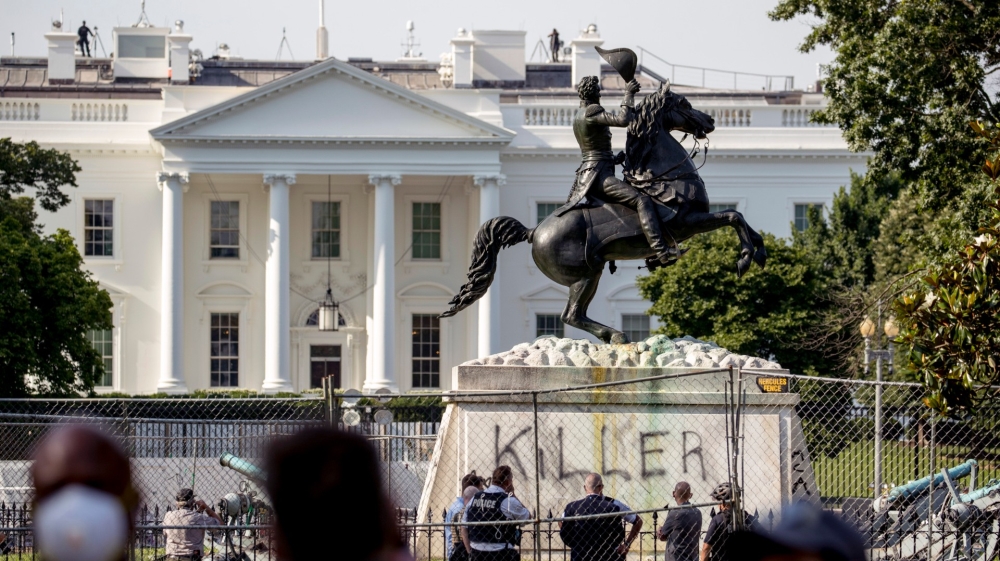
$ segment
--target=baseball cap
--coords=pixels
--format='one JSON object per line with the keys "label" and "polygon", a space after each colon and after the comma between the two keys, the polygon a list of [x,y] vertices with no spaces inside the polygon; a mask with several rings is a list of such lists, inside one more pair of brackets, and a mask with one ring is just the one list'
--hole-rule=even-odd
{"label": "baseball cap", "polygon": [[736,550],[748,552],[747,560],[758,560],[774,555],[786,555],[798,552],[806,552],[818,555],[825,561],[865,561],[864,540],[858,531],[832,512],[823,510],[811,503],[799,502],[786,507],[782,513],[781,520],[770,534],[746,531],[733,534],[731,544]]}

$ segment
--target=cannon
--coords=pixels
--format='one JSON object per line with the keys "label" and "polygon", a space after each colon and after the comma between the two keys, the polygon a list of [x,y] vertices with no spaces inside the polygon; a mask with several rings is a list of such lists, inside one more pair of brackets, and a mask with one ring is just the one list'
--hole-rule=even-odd
{"label": "cannon", "polygon": [[269,501],[265,500],[267,496],[263,486],[266,480],[266,472],[249,461],[226,452],[218,459],[221,465],[237,472],[247,478],[239,483],[239,487],[237,492],[228,493],[217,502],[218,512],[220,516],[230,524],[239,523],[240,519],[245,519],[248,523],[253,516],[270,510]]}
{"label": "cannon", "polygon": [[[989,561],[995,558],[1000,530],[1000,480],[992,480],[979,489],[974,489],[977,464],[976,460],[969,460],[950,469],[942,469],[940,473],[894,487],[874,503],[875,514],[867,530],[870,559],[921,559],[929,561]],[[971,475],[969,489],[961,494],[956,484],[961,479]]]}
{"label": "cannon", "polygon": [[262,484],[266,479],[266,473],[260,468],[248,461],[238,457],[230,453],[224,453],[219,460],[221,465],[229,468],[252,480],[256,483]]}

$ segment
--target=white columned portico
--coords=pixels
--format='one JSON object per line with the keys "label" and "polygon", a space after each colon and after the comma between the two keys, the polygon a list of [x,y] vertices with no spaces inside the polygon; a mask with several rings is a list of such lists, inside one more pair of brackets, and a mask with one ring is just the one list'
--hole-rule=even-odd
{"label": "white columned portico", "polygon": [[183,368],[183,214],[183,195],[188,189],[189,177],[187,173],[158,172],[157,177],[158,186],[163,194],[162,213],[161,266],[160,347],[160,370],[156,391],[171,394],[187,393]]}
{"label": "white columned portico", "polygon": [[290,375],[290,301],[289,186],[296,183],[295,174],[282,174],[276,173],[263,175],[264,186],[269,192],[269,214],[268,253],[266,263],[265,290],[265,373],[262,390],[271,393],[293,390]]}
{"label": "white columned portico", "polygon": [[[478,357],[483,357],[500,352],[500,304],[497,274],[487,292],[478,302]],[[506,176],[502,174],[485,174],[473,176],[473,183],[479,187],[479,222],[480,226],[491,219],[500,215],[500,197],[499,190],[506,182]]]}
{"label": "white columned portico", "polygon": [[395,235],[394,187],[401,183],[401,176],[397,174],[371,174],[368,179],[374,194],[374,216],[373,257],[374,271],[372,319],[372,330],[368,340],[372,348],[371,355],[372,359],[367,365],[366,377],[363,390],[368,393],[383,388],[398,391],[395,368],[395,257],[394,239]]}

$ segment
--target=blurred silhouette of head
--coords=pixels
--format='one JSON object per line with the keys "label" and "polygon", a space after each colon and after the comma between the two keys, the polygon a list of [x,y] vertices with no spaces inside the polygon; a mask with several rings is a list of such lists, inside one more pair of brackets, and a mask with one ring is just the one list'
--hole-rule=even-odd
{"label": "blurred silhouette of head", "polygon": [[98,430],[80,425],[71,425],[57,429],[40,443],[35,453],[31,471],[35,489],[34,508],[34,522],[39,548],[46,559],[58,561],[105,561],[124,557],[124,550],[132,525],[132,517],[138,505],[138,496],[132,485],[130,462],[114,441]]}
{"label": "blurred silhouette of head", "polygon": [[390,504],[381,483],[380,468],[373,448],[361,437],[327,428],[309,429],[276,441],[269,448],[266,460],[267,488],[275,511],[279,558],[288,561],[306,560],[331,547],[331,533],[345,537],[334,545],[338,558],[356,560],[369,560],[388,555],[404,546]]}

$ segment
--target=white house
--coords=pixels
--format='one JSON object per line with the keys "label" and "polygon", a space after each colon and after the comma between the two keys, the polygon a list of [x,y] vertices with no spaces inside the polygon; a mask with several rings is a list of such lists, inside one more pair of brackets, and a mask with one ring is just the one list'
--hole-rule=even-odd
{"label": "white house", "polygon": [[[88,268],[113,297],[114,330],[92,334],[110,367],[101,390],[143,393],[231,387],[276,391],[309,389],[331,374],[343,388],[449,389],[451,366],[547,333],[563,333],[559,317],[568,291],[537,272],[525,244],[503,251],[494,287],[479,304],[451,319],[437,319],[465,279],[473,237],[483,220],[509,214],[531,227],[566,198],[580,155],[569,125],[578,100],[572,86],[576,76],[601,73],[607,105],[616,106],[624,83],[591,49],[602,42],[594,25],[580,33],[568,63],[526,64],[524,32],[478,30],[458,33],[446,65],[411,59],[393,62],[327,58],[322,45],[314,62],[236,61],[223,49],[210,60],[190,59],[190,36],[176,28],[136,27],[115,29],[114,59],[84,59],[73,55],[74,34],[50,31],[48,58],[0,58],[0,135],[69,151],[82,167],[70,206],[40,218],[48,232],[63,227],[75,235]],[[823,104],[823,95],[798,91],[737,91],[674,86],[718,123],[702,173],[714,205],[738,208],[755,228],[787,237],[795,222],[802,226],[807,205],[828,203],[852,170],[863,171],[865,156],[849,152],[837,128],[809,124],[808,115]],[[604,277],[590,315],[639,336],[656,327],[634,285],[638,267],[621,264],[618,273]],[[318,331],[315,314],[329,284],[344,318],[339,331]],[[641,80],[646,92],[657,86],[657,76],[644,68]],[[584,336],[567,326],[566,335]]]}

